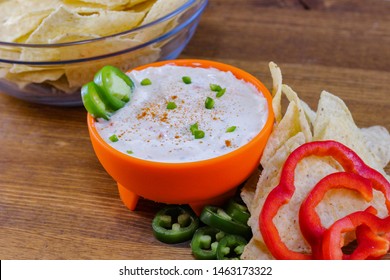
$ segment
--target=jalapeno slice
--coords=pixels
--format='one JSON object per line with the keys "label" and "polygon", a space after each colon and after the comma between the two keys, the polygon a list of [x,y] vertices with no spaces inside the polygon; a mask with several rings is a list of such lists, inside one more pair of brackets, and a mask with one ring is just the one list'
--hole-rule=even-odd
{"label": "jalapeno slice", "polygon": [[81,95],[83,103],[88,112],[94,117],[97,118],[103,118],[107,120],[109,119],[110,114],[109,109],[106,105],[101,98],[102,94],[100,90],[94,82],[90,82],[86,84],[81,88]]}
{"label": "jalapeno slice", "polygon": [[216,259],[216,255],[218,243],[226,234],[215,228],[207,226],[203,226],[205,227],[198,228],[195,233],[191,241],[191,246],[192,252],[195,258],[201,260],[209,260]]}
{"label": "jalapeno slice", "polygon": [[250,213],[248,212],[248,208],[244,205],[240,203],[233,199],[230,199],[228,203],[225,210],[227,214],[233,218],[235,220],[244,224],[248,224],[247,223],[250,217]]}
{"label": "jalapeno slice", "polygon": [[239,260],[241,255],[242,254],[247,243],[247,241],[241,236],[228,234],[219,241],[216,254],[218,260]]}
{"label": "jalapeno slice", "polygon": [[201,213],[200,218],[201,221],[209,226],[214,227],[222,231],[227,233],[245,236],[248,239],[251,235],[251,230],[249,226],[235,220],[225,212],[222,208],[214,206],[206,206]]}
{"label": "jalapeno slice", "polygon": [[102,68],[95,74],[94,79],[95,84],[100,88],[103,94],[102,99],[105,104],[114,110],[117,110],[123,107],[130,99],[134,88],[134,84],[132,80],[124,73],[119,69],[113,66],[107,65]]}
{"label": "jalapeno slice", "polygon": [[180,243],[191,239],[194,233],[199,226],[199,219],[191,209],[180,206],[169,205],[165,207],[158,212],[154,218],[152,222],[152,227],[154,235],[159,241],[170,244]]}

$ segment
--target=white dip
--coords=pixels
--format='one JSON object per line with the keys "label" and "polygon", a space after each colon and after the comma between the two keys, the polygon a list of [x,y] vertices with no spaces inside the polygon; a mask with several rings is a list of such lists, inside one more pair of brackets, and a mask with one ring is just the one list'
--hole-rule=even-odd
{"label": "white dip", "polygon": [[[114,113],[108,121],[100,119],[96,123],[96,127],[102,138],[117,150],[135,157],[148,160],[162,162],[190,162],[208,159],[230,152],[246,144],[258,134],[264,126],[268,115],[267,100],[253,85],[242,80],[238,80],[231,72],[225,72],[212,68],[195,68],[170,65],[159,67],[152,67],[139,71],[133,71],[128,74],[135,84],[135,89],[131,100],[122,108]],[[198,129],[204,131],[204,137],[196,140],[190,129],[191,125],[198,123]],[[210,89],[210,84],[215,84],[227,90],[221,97],[216,97],[217,92]],[[207,109],[204,104],[207,97],[211,97],[215,101],[213,109]],[[147,78],[151,81],[150,85],[141,86],[141,81]],[[174,102],[177,107],[173,109],[167,109],[168,102]],[[191,83],[187,84],[182,81],[183,76],[190,77]],[[117,135],[118,141],[114,142],[110,140],[111,135]],[[227,129],[234,126],[237,128],[232,132],[226,132]]]}

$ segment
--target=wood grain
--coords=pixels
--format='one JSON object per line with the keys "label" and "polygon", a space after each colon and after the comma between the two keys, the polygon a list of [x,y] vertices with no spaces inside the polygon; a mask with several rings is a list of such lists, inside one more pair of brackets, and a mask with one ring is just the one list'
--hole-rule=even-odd
{"label": "wood grain", "polygon": [[[162,205],[141,199],[135,212],[128,211],[120,201],[114,181],[110,178],[99,163],[91,147],[86,126],[86,114],[83,108],[64,108],[30,104],[0,93],[0,259],[192,259],[189,244],[165,245],[154,239],[150,226],[152,217]],[[311,106],[315,107],[321,91],[325,89],[336,94],[345,100],[359,126],[383,125],[390,130],[390,105],[388,85],[390,76],[390,16],[389,1],[378,0],[362,1],[343,0],[259,1],[210,0],[209,5],[192,40],[180,57],[204,58],[232,64],[245,69],[261,79],[268,86],[272,85],[267,63],[272,60],[281,65],[285,82],[294,88]]]}

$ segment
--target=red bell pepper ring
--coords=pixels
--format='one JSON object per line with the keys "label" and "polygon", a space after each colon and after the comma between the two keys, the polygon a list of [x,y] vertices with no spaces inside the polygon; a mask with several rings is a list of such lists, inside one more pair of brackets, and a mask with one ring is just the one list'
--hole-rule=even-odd
{"label": "red bell pepper ring", "polygon": [[[353,260],[371,259],[374,260],[379,259],[384,256],[380,251],[386,250],[387,242],[388,240],[390,243],[390,232],[384,233],[380,237],[375,234],[367,225],[363,224],[356,228],[356,240],[360,246],[354,250],[352,254],[348,256],[348,259]],[[377,215],[377,210],[373,206],[369,206],[365,211],[374,215]],[[362,242],[364,242],[364,247]]]}
{"label": "red bell pepper ring", "polygon": [[359,246],[354,250],[352,254],[348,255],[348,259],[352,260],[375,259],[380,259],[389,250],[389,246],[390,242],[386,237],[379,236],[366,225],[364,224],[356,227],[356,239]]}
{"label": "red bell pepper ring", "polygon": [[283,205],[288,203],[295,191],[295,169],[298,163],[304,158],[310,156],[331,156],[343,167],[345,172],[355,173],[371,181],[373,188],[381,191],[385,196],[387,209],[390,211],[390,184],[383,175],[378,172],[374,169],[366,165],[360,157],[355,152],[339,142],[330,140],[328,141],[316,141],[307,143],[302,145],[292,152],[286,160],[283,167],[279,184],[271,191],[265,201],[259,217],[259,227],[265,243],[271,254],[277,259],[311,259],[313,256],[290,250],[282,241],[278,231],[272,219],[277,215],[278,211]]}
{"label": "red bell pepper ring", "polygon": [[354,190],[360,193],[367,202],[372,200],[373,197],[371,181],[356,174],[345,172],[339,172],[330,174],[319,181],[315,187],[311,191],[301,205],[299,213],[299,222],[301,231],[307,242],[311,245],[313,258],[318,259],[322,259],[322,237],[326,229],[321,223],[320,218],[315,209],[325,196],[326,192],[332,189],[344,188]]}
{"label": "red bell pepper ring", "polygon": [[[385,255],[389,251],[390,245],[390,241],[387,233],[390,232],[390,216],[382,219],[367,211],[358,211],[346,216],[343,218],[335,222],[329,229],[324,232],[322,243],[323,258],[332,260],[351,259],[356,259],[379,258]],[[358,246],[351,255],[344,254],[342,250],[343,242],[342,234],[348,232],[355,230],[356,228],[357,240]]]}

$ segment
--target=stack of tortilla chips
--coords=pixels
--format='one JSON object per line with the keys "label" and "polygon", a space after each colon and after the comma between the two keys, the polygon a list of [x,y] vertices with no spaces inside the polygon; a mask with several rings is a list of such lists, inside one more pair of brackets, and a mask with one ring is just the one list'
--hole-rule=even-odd
{"label": "stack of tortilla chips", "polygon": [[[304,143],[322,140],[334,140],[342,143],[354,150],[368,165],[382,173],[389,180],[384,170],[390,159],[390,135],[386,128],[379,126],[374,126],[367,128],[358,128],[354,122],[350,112],[345,104],[340,98],[324,90],[321,94],[316,113],[308,107],[289,86],[282,84],[282,77],[280,69],[276,64],[271,62],[270,67],[273,83],[273,106],[276,122],[260,162],[263,171],[254,173],[240,194],[250,210],[251,216],[249,223],[253,232],[253,236],[242,255],[242,259],[273,259],[264,242],[259,229],[258,218],[267,195],[279,182],[280,175],[284,162],[291,152]],[[289,203],[282,206],[274,220],[282,240],[291,251],[311,254],[311,248],[302,235],[299,226],[298,216],[300,205],[319,180],[329,174],[343,170],[339,164],[330,157],[318,157],[312,156],[302,160],[298,165],[295,174],[295,192]],[[373,205],[378,211],[378,217],[384,217],[388,215],[383,194],[375,190],[373,200],[368,203],[355,191],[344,189],[330,190],[316,209],[324,226],[329,227],[337,220],[353,212],[366,209],[369,205]],[[282,96],[287,96],[289,103],[283,116],[282,112]]]}

